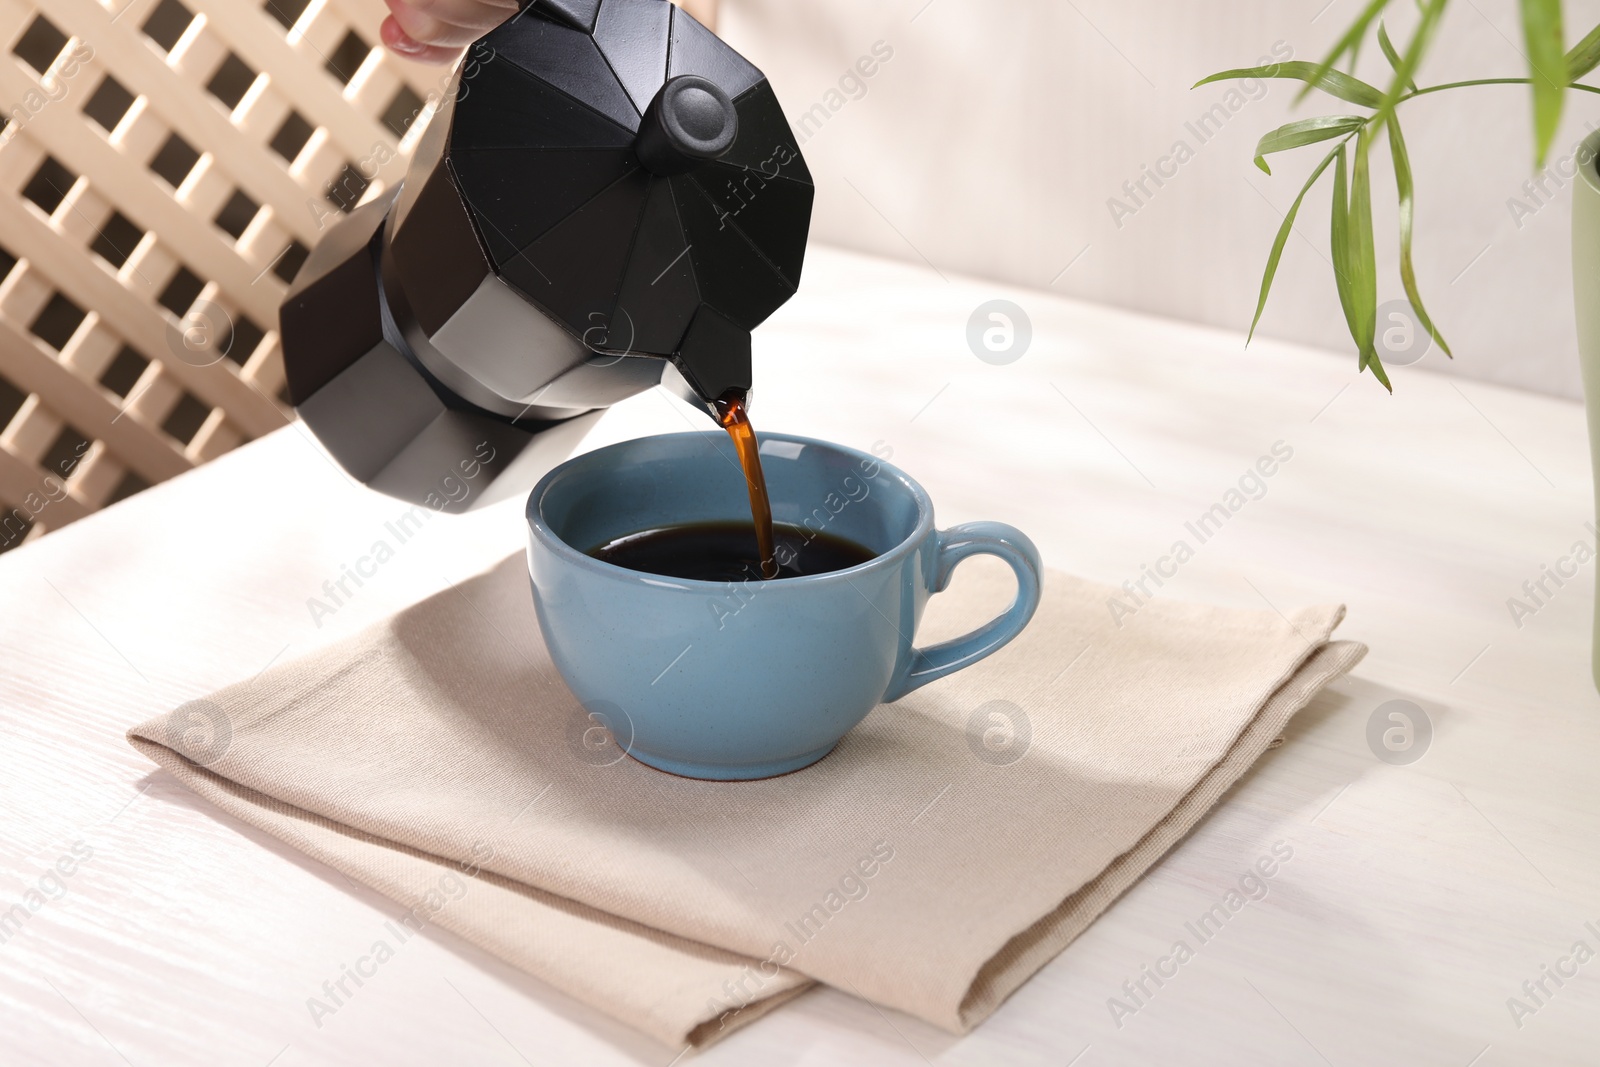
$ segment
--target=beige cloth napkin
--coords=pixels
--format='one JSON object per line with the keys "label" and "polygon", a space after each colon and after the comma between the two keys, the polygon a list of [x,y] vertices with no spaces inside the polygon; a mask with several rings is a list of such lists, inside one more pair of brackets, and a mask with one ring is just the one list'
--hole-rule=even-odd
{"label": "beige cloth napkin", "polygon": [[[961,1033],[982,1021],[1181,838],[1321,688],[1359,662],[1364,646],[1328,640],[1344,609],[1309,608],[1289,616],[1155,600],[1117,622],[1106,604],[1115,590],[1050,571],[1041,608],[1025,634],[992,658],[874,712],[817,766],[751,784],[678,779],[584,742],[587,720],[552,668],[538,631],[520,554],[350,639],[136,727],[129,740],[202,797],[411,908],[392,933],[397,939],[432,923],[453,931],[574,997],[671,1045],[705,1045],[820,981]],[[934,599],[919,644],[970,629],[1010,600],[1013,581],[1004,567],[981,559],[961,568],[950,590]]]}

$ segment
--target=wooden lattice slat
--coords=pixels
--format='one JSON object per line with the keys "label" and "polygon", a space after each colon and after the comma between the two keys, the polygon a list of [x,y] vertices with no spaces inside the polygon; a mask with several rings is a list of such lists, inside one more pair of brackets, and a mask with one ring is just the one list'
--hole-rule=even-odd
{"label": "wooden lattice slat", "polygon": [[[338,213],[400,178],[406,165],[400,136],[385,121],[407,120],[408,148],[430,116],[425,104],[446,74],[372,49],[386,8],[376,0],[273,0],[280,11],[299,12],[289,28],[255,0],[60,0],[0,0],[0,248],[0,427],[0,551],[78,518],[130,491],[174,475],[287,421],[275,312],[298,261]],[[223,359],[219,339],[235,345]]]}
{"label": "wooden lattice slat", "polygon": [[[0,415],[0,552],[283,425],[288,418],[275,313],[294,271],[328,224],[398,180],[448,81],[448,70],[407,62],[376,46],[387,7],[379,0],[0,0]],[[686,4],[710,25],[715,0]]]}

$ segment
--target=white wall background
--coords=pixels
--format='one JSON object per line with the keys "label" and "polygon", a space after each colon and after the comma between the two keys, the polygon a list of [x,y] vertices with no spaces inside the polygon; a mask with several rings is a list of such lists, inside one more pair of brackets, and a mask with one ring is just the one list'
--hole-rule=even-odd
{"label": "white wall background", "polygon": [[[803,145],[819,187],[813,239],[1163,315],[1244,331],[1249,324],[1268,248],[1283,214],[1322,151],[1314,146],[1276,157],[1270,179],[1250,163],[1256,138],[1290,118],[1355,110],[1319,93],[1294,106],[1298,82],[1272,81],[1205,144],[1184,126],[1226,98],[1227,84],[1188,88],[1210,71],[1253,64],[1278,42],[1315,62],[1361,6],[1352,0],[724,0],[720,33],[767,71],[793,123],[814,104],[844,101]],[[1569,263],[1569,189],[1553,177],[1543,206],[1522,189],[1533,172],[1527,90],[1513,86],[1462,89],[1419,99],[1400,112],[1418,182],[1417,261],[1422,293],[1457,357],[1431,351],[1418,365],[1571,397],[1580,397]],[[1333,288],[1327,245],[1329,172],[1301,209],[1260,332],[1345,352],[1356,362]],[[1478,0],[1452,5],[1419,83],[1526,73],[1515,0]],[[1373,155],[1381,301],[1401,297],[1388,152]],[[1118,227],[1106,202],[1150,165],[1183,139],[1195,156]],[[1590,123],[1600,124],[1600,97],[1573,93],[1552,160],[1569,154]],[[860,87],[830,98],[841,77],[881,40],[894,56]],[[1569,44],[1600,19],[1600,0],[1567,2]],[[1415,6],[1395,0],[1390,32],[1404,48]],[[1389,68],[1370,46],[1358,72],[1382,85]],[[1507,203],[1515,197],[1533,212],[1517,220]]]}

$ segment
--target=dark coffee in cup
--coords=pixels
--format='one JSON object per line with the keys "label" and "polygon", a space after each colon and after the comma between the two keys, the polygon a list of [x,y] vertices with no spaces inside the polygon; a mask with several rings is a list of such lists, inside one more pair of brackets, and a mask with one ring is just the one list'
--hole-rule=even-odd
{"label": "dark coffee in cup", "polygon": [[752,523],[711,522],[670,525],[635,532],[588,550],[591,556],[633,570],[690,580],[731,582],[800,577],[845,569],[869,561],[874,553],[853,542],[831,534],[774,523],[755,430],[748,416],[746,395],[733,393],[718,404],[718,420],[733,442],[746,481],[752,517]]}
{"label": "dark coffee in cup", "polygon": [[[658,527],[623,536],[587,551],[592,557],[629,569],[673,578],[718,582],[758,581],[764,577],[760,542],[754,524],[733,522],[703,522]],[[792,578],[827,573],[859,565],[873,559],[874,553],[861,545],[830,533],[813,531],[778,522],[773,527],[774,555],[777,578]]]}

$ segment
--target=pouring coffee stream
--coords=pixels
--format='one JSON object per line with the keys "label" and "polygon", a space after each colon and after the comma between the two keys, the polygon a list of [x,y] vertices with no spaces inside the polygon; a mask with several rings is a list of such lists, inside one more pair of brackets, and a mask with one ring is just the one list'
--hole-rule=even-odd
{"label": "pouring coffee stream", "polygon": [[719,421],[734,443],[747,486],[758,549],[761,578],[776,578],[779,573],[770,500],[761,464],[758,442],[747,412],[747,396],[739,395],[718,403]]}

